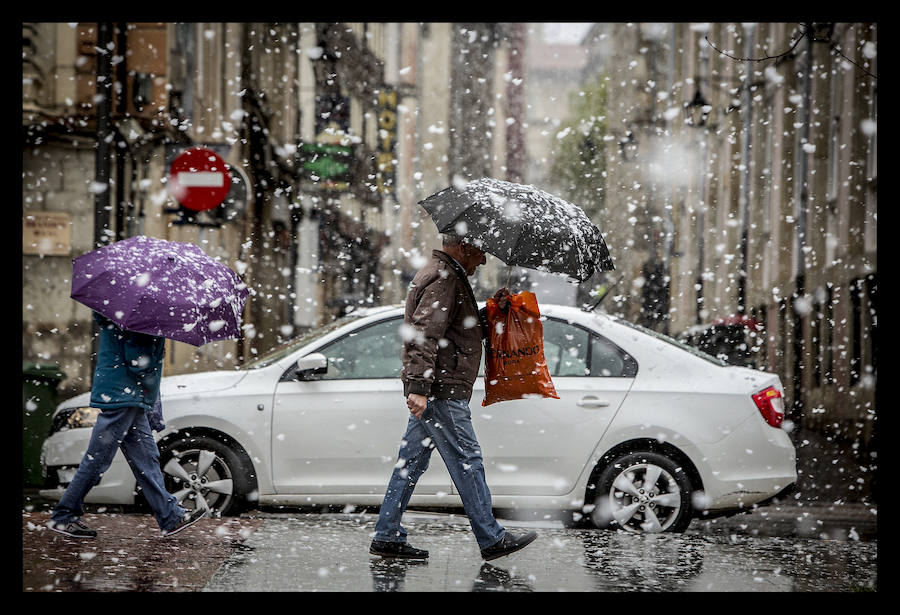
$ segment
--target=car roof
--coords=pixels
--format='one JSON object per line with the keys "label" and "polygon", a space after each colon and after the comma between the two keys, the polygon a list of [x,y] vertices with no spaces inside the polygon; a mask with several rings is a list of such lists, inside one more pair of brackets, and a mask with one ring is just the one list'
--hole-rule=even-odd
{"label": "car roof", "polygon": [[[649,335],[639,327],[622,318],[600,311],[587,311],[574,306],[546,303],[539,306],[542,317],[556,318],[586,328],[604,336],[614,343],[622,344],[625,339],[635,340],[637,336]],[[403,304],[394,304],[390,305],[356,308],[345,316],[356,316],[341,327],[310,343],[318,347],[326,345],[344,333],[346,326],[355,329],[375,323],[386,318],[403,318],[405,308]],[[686,352],[684,348],[669,347],[664,349]],[[291,354],[275,362],[288,364],[287,359]],[[484,306],[484,301],[478,303]],[[691,350],[687,354],[694,354]],[[658,354],[658,348],[654,352]]]}
{"label": "car roof", "polygon": [[[578,307],[549,303],[538,305],[542,316],[551,316],[585,324],[596,318],[606,319],[615,322],[616,318],[604,312],[588,312]],[[350,313],[359,317],[360,319],[387,315],[393,313],[404,314],[404,304],[392,304],[390,305],[359,308]],[[479,301],[479,306],[483,306],[485,302]]]}

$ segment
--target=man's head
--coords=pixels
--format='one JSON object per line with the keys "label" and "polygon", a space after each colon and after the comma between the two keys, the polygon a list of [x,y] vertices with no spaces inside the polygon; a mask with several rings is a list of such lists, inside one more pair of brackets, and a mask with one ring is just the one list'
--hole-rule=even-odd
{"label": "man's head", "polygon": [[472,276],[478,266],[486,263],[485,252],[475,245],[455,236],[449,235],[443,235],[443,251],[450,255],[460,263],[464,269],[467,276]]}

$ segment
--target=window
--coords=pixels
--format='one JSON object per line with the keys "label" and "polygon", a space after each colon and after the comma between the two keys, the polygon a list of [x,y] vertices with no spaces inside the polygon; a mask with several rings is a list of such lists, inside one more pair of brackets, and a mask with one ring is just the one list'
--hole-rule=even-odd
{"label": "window", "polygon": [[616,347],[609,342],[597,336],[592,336],[591,340],[590,371],[591,376],[608,377],[634,377],[636,370],[632,370],[630,364],[633,360]]}
{"label": "window", "polygon": [[816,298],[811,315],[812,346],[814,350],[813,381],[815,389],[822,386],[825,347],[823,342],[825,326],[824,309],[823,302],[817,298],[821,295],[825,295],[823,291],[817,291],[813,294]]}
{"label": "window", "polygon": [[830,385],[834,383],[833,367],[834,351],[834,295],[830,281],[826,286],[825,293],[826,295],[824,309],[825,309],[824,324],[825,329],[823,338],[824,358],[824,383]]}
{"label": "window", "polygon": [[633,358],[609,341],[580,327],[554,319],[548,319],[543,322],[544,342],[544,353],[551,377],[591,376],[596,377],[634,377],[637,372],[637,365]]}
{"label": "window", "polygon": [[382,321],[353,332],[335,341],[319,351],[328,358],[328,372],[317,378],[325,380],[387,378],[399,378],[401,373],[401,341],[399,327],[402,321],[399,317]]}
{"label": "window", "polygon": [[588,353],[589,335],[587,331],[560,321],[549,319],[543,322],[544,344],[544,353],[551,377],[572,376],[585,376],[590,374],[588,367]]}
{"label": "window", "polygon": [[320,327],[306,332],[258,357],[245,365],[243,369],[259,369],[267,367],[291,354],[306,345],[311,343],[318,338],[322,337],[360,317],[358,313],[352,313]]}
{"label": "window", "polygon": [[862,324],[862,279],[856,279],[851,282],[850,288],[851,310],[851,350],[852,352],[850,364],[850,386],[856,384],[860,379],[862,368],[862,339],[864,335]]}
{"label": "window", "polygon": [[876,361],[877,353],[877,341],[876,337],[877,333],[877,274],[870,274],[866,279],[866,285],[868,309],[867,312],[870,326],[869,333],[870,364],[873,376],[877,371],[877,365]]}
{"label": "window", "polygon": [[777,338],[778,347],[776,361],[779,373],[785,380],[789,379],[789,367],[788,356],[789,348],[787,342],[787,299],[781,299],[778,304],[778,333]]}
{"label": "window", "polygon": [[[637,372],[637,365],[634,359],[616,345],[586,329],[561,321],[549,319],[543,322],[544,338],[544,352],[551,377],[593,376],[598,377],[634,377]],[[401,356],[400,317],[370,325],[345,336],[318,350],[328,358],[328,373],[310,377],[317,380],[384,378],[399,378],[402,370]],[[484,360],[478,375],[484,376]]]}

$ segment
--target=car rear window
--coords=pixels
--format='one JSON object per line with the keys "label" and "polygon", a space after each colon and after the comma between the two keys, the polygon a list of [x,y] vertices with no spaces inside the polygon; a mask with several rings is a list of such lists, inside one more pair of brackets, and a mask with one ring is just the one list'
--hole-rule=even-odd
{"label": "car rear window", "polygon": [[666,335],[620,318],[613,318],[614,321],[618,323],[639,331],[676,347],[702,359],[723,367],[730,365],[726,361],[702,351],[697,348],[672,338]]}

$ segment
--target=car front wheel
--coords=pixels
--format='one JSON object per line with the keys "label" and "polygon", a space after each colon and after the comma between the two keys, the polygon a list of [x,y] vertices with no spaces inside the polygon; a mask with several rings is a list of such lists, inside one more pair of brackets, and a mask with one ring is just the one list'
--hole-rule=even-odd
{"label": "car front wheel", "polygon": [[249,490],[243,465],[237,454],[225,444],[207,436],[183,437],[167,445],[161,453],[161,462],[167,490],[174,495],[179,505],[188,510],[192,510],[198,507],[206,508],[212,517],[238,513]]}
{"label": "car front wheel", "polygon": [[638,533],[683,532],[691,522],[691,482],[681,466],[664,455],[656,452],[634,452],[623,455],[607,465],[598,477],[596,495],[590,518],[596,528],[615,528]]}

